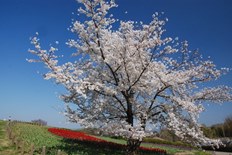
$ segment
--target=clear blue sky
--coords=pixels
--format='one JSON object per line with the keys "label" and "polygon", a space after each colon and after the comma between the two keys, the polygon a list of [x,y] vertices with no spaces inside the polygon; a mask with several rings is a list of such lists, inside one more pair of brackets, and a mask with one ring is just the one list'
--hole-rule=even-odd
{"label": "clear blue sky", "polygon": [[[79,5],[75,0],[0,0],[0,75],[0,119],[8,118],[9,115],[14,119],[29,121],[36,119],[43,119],[47,121],[49,125],[74,128],[78,125],[65,124],[65,118],[58,112],[63,109],[63,104],[58,98],[59,93],[63,91],[60,87],[55,85],[52,81],[44,81],[41,74],[46,72],[42,64],[31,64],[25,61],[33,56],[26,51],[31,47],[29,38],[39,31],[42,46],[47,47],[51,42],[60,41],[59,47],[62,51],[69,54],[71,50],[64,45],[67,39],[74,36],[67,29],[71,24],[71,19],[79,18],[71,13],[75,13]],[[232,0],[115,0],[119,7],[113,10],[115,17],[125,20],[133,20],[149,22],[153,13],[158,12],[165,12],[164,17],[168,17],[169,21],[166,26],[167,31],[165,35],[173,37],[179,37],[180,40],[188,40],[192,49],[199,48],[204,57],[211,56],[212,60],[216,63],[218,67],[227,67],[232,68]],[[221,105],[210,104],[206,107],[206,111],[200,116],[200,122],[209,125],[222,122],[226,116],[232,115],[232,102]],[[211,85],[217,85],[221,84],[231,86],[232,88],[232,72],[231,72]],[[129,13],[125,14],[126,10]],[[38,75],[37,71],[41,72]]]}

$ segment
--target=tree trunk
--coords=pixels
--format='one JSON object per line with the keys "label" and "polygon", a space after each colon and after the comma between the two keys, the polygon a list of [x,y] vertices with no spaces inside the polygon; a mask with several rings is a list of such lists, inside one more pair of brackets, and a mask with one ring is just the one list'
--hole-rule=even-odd
{"label": "tree trunk", "polygon": [[126,155],[136,155],[137,152],[141,143],[141,141],[139,140],[132,139],[128,139],[127,142],[127,146]]}
{"label": "tree trunk", "polygon": [[[133,97],[134,93],[131,91],[130,93],[126,92],[122,92],[122,93],[124,96],[127,102],[127,120],[128,124],[129,124],[133,127],[134,125],[133,120],[134,122],[133,109]],[[136,154],[141,143],[141,141],[136,139],[132,139],[133,137],[127,140],[127,146],[126,155],[136,155]]]}

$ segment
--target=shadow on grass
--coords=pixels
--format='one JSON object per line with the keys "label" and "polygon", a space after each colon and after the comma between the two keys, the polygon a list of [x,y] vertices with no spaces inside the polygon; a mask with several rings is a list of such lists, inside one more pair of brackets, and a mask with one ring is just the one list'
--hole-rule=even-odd
{"label": "shadow on grass", "polygon": [[[69,155],[126,155],[126,147],[125,145],[117,144],[109,142],[101,142],[89,141],[85,141],[69,139],[63,139],[62,141],[62,145],[57,146],[49,148],[47,148],[47,155],[55,155],[57,154],[57,150],[62,150],[60,151],[64,152]],[[167,153],[156,152],[143,150],[139,150],[137,154],[140,155],[163,155]]]}
{"label": "shadow on grass", "polygon": [[110,155],[125,155],[125,149],[121,146],[116,144],[116,145],[112,143],[107,144],[107,145],[102,142],[85,141],[69,139],[63,139],[62,141],[62,145],[57,146],[48,148],[46,149],[47,151],[46,153],[49,155],[55,155],[57,151],[57,150],[61,150],[61,151],[66,153],[69,155]]}

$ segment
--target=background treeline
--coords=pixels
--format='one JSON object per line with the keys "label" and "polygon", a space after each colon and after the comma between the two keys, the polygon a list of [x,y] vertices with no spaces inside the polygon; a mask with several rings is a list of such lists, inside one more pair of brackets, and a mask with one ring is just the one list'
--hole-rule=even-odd
{"label": "background treeline", "polygon": [[37,125],[46,126],[47,124],[47,122],[41,119],[35,119],[37,120],[33,120],[30,122],[37,124]]}
{"label": "background treeline", "polygon": [[[227,137],[228,138],[232,138],[232,115],[227,117],[226,117],[223,123],[211,125],[211,126],[202,125],[202,129],[206,137],[211,138],[223,138]],[[168,130],[165,128],[161,129],[160,130],[156,135],[156,138],[161,138],[161,139],[173,142],[181,141],[180,140],[173,132]],[[82,129],[85,132],[89,134],[96,135],[102,135],[101,131],[97,129],[91,128],[93,129],[87,128],[89,129],[84,128],[86,129]],[[37,125],[46,126],[47,124],[47,122],[41,119],[35,119],[30,122]],[[115,138],[123,138],[121,137],[112,137]],[[81,132],[81,128],[80,130]]]}
{"label": "background treeline", "polygon": [[213,126],[208,127],[204,125],[203,124],[202,129],[205,135],[210,138],[219,138],[230,137],[231,139],[232,135],[232,115],[230,116],[229,116],[225,119],[223,123],[219,124],[211,125]]}
{"label": "background treeline", "polygon": [[[202,129],[205,135],[210,138],[220,138],[224,146],[220,146],[219,148],[216,148],[217,151],[232,152],[232,115],[225,119],[223,123],[210,126],[211,127],[202,126]],[[208,150],[212,150],[212,147],[208,146],[204,146],[201,148]]]}

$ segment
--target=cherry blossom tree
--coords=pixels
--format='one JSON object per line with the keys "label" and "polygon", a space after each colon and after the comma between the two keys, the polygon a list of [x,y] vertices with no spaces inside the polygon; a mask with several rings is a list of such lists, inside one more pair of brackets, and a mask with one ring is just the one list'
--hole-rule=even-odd
{"label": "cherry blossom tree", "polygon": [[[173,39],[170,37],[163,37],[164,26],[167,21],[157,13],[152,16],[153,20],[148,24],[144,24],[141,22],[115,20],[112,15],[108,14],[110,9],[117,6],[113,0],[108,1],[104,0],[77,0],[83,6],[77,10],[82,14],[86,16],[85,22],[74,21],[71,30],[78,38],[68,40],[67,45],[76,49],[76,53],[71,54],[75,57],[75,61],[70,61],[61,65],[55,53],[58,49],[52,46],[49,50],[44,50],[41,46],[37,35],[30,40],[35,47],[28,51],[38,56],[36,59],[30,59],[29,62],[43,62],[49,71],[44,75],[45,79],[55,79],[56,83],[63,85],[66,89],[68,93],[60,95],[67,107],[65,113],[69,120],[80,124],[85,127],[101,128],[105,133],[126,137],[128,146],[128,154],[133,154],[140,145],[143,138],[150,133],[150,129],[162,125],[171,130],[182,139],[197,145],[219,145],[221,141],[209,139],[205,137],[200,129],[200,125],[197,118],[204,109],[202,102],[212,102],[219,103],[232,100],[231,88],[227,86],[209,87],[202,87],[204,83],[218,79],[220,76],[229,71],[227,68],[217,69],[213,62],[202,57],[197,50],[193,51],[189,50],[187,41],[180,42],[178,39]],[[116,26],[115,22],[118,22],[120,26]]]}

